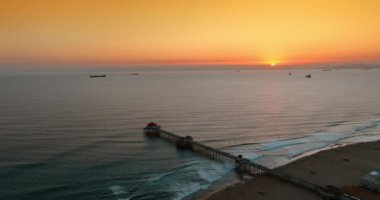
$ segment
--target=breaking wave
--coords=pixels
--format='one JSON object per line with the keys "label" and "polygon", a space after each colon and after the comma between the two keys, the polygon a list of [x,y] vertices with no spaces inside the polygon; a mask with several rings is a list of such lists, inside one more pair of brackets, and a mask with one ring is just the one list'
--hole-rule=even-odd
{"label": "breaking wave", "polygon": [[[265,142],[260,144],[252,144],[248,149],[246,144],[240,146],[240,147],[244,146],[244,151],[243,156],[251,160],[272,168],[280,166],[288,163],[291,161],[311,152],[317,152],[321,149],[331,148],[340,145],[344,145],[361,142],[379,140],[380,138],[380,127],[379,129],[380,120],[375,120],[359,123],[340,122],[334,124],[334,126],[329,125],[323,130],[315,132],[307,136],[274,141]],[[231,152],[239,152],[239,147],[235,148]]]}

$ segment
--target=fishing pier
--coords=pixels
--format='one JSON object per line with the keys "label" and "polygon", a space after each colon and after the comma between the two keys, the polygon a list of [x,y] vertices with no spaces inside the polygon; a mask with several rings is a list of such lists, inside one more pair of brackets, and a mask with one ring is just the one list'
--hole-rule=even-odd
{"label": "fishing pier", "polygon": [[266,167],[259,164],[253,162],[248,159],[244,158],[240,155],[236,156],[226,152],[205,145],[195,141],[193,139],[191,136],[187,136],[183,137],[177,135],[161,129],[161,126],[151,122],[144,129],[144,134],[148,137],[154,137],[162,139],[166,141],[174,144],[180,149],[190,150],[205,156],[211,159],[230,164],[234,165],[236,170],[241,173],[246,173],[253,176],[259,175],[263,175],[272,177],[289,183],[305,189],[315,193],[326,199],[349,200],[359,200],[359,199],[340,192],[339,189],[332,186],[328,186],[324,187],[308,182],[296,177],[286,174],[274,169],[270,169]]}

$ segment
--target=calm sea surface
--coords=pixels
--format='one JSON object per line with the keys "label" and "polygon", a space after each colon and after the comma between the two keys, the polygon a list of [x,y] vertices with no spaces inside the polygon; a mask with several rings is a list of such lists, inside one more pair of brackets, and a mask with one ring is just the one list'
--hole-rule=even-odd
{"label": "calm sea surface", "polygon": [[[163,129],[181,135],[191,135],[198,141],[234,154],[240,154],[254,161],[270,167],[282,165],[306,153],[335,145],[380,139],[380,70],[335,70],[331,71],[309,70],[243,70],[239,72],[231,70],[209,71],[145,71],[136,76],[130,76],[130,72],[108,73],[106,78],[90,79],[86,73],[36,74],[0,74],[0,199],[9,200],[51,200],[66,199],[85,200],[108,199],[183,199],[194,193],[208,188],[231,172],[232,168],[210,160],[188,151],[179,151],[172,145],[161,140],[143,137],[142,128],[152,120],[162,125]],[[305,79],[304,74],[312,74],[312,79]]]}

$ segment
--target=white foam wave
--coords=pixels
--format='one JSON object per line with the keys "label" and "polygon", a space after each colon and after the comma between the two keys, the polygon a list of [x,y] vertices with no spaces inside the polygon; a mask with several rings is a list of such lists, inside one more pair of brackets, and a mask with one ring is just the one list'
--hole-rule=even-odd
{"label": "white foam wave", "polygon": [[252,145],[247,148],[246,144],[242,149],[234,148],[233,152],[238,152],[248,159],[267,166],[271,168],[286,164],[294,159],[310,152],[316,152],[321,149],[331,148],[337,145],[341,145],[378,140],[380,139],[380,133],[379,120],[370,121],[359,123],[346,122],[335,126],[328,126],[325,130],[313,133],[308,136],[284,140],[266,142],[266,143]]}
{"label": "white foam wave", "polygon": [[173,200],[180,200],[192,194],[201,190],[204,190],[208,188],[210,184],[209,184],[192,183],[185,185],[181,188],[181,190],[172,190],[172,192],[175,192],[175,198],[174,196]]}
{"label": "white foam wave", "polygon": [[171,171],[167,172],[159,174],[154,174],[152,175],[148,178],[143,181],[150,181],[152,182],[157,181],[163,178],[164,177],[168,176],[176,172],[174,171]]}
{"label": "white foam wave", "polygon": [[209,168],[199,168],[198,167],[197,172],[200,178],[208,182],[209,183],[211,183],[219,179],[225,174],[232,170],[232,167],[231,167],[227,165],[221,165],[218,163],[212,163],[207,167]]}
{"label": "white foam wave", "polygon": [[113,194],[117,196],[123,194],[127,193],[126,192],[122,187],[123,186],[117,185],[112,185],[114,186],[110,186],[109,188],[112,192]]}
{"label": "white foam wave", "polygon": [[172,177],[175,179],[171,179],[170,186],[170,192],[175,194],[174,200],[179,200],[184,198],[198,191],[207,189],[212,183],[218,180],[233,169],[233,167],[226,165],[222,165],[214,161],[208,160],[204,160],[199,162],[193,162],[193,164],[187,166],[184,170],[191,175],[193,182],[192,180],[189,184],[189,180],[184,180],[180,177]]}
{"label": "white foam wave", "polygon": [[302,139],[286,140],[280,141],[276,141],[265,143],[260,147],[260,150],[263,151],[267,151],[276,149],[288,146],[294,145],[301,144],[307,141],[303,137]]}

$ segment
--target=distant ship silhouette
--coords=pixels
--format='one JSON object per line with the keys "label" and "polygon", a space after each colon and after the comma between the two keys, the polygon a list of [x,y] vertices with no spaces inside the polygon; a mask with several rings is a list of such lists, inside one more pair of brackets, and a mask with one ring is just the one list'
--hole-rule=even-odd
{"label": "distant ship silhouette", "polygon": [[91,75],[88,77],[93,78],[101,78],[102,77],[103,78],[107,76],[104,74],[100,75]]}

